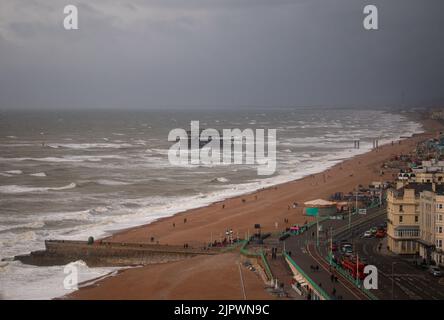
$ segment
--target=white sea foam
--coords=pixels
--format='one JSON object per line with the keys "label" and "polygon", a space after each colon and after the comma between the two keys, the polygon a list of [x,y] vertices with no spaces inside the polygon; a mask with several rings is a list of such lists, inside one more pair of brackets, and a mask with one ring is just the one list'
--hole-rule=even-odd
{"label": "white sea foam", "polygon": [[118,186],[129,185],[132,183],[122,181],[112,180],[104,179],[100,179],[96,181],[99,184],[107,186]]}
{"label": "white sea foam", "polygon": [[41,172],[37,173],[29,174],[30,176],[39,177],[45,177],[47,176],[45,172]]}
{"label": "white sea foam", "polygon": [[55,148],[64,148],[81,150],[86,149],[94,149],[109,148],[113,149],[128,148],[133,146],[132,144],[126,143],[76,143],[78,144],[72,143],[68,143],[70,144],[49,144],[48,146]]}
{"label": "white sea foam", "polygon": [[39,192],[56,191],[58,191],[70,189],[77,187],[75,183],[70,183],[70,184],[60,187],[34,187],[28,186],[10,185],[6,185],[0,186],[0,193],[7,194],[31,193]]}
{"label": "white sea foam", "polygon": [[219,182],[224,183],[229,182],[229,179],[228,179],[224,177],[218,177],[213,179],[212,178],[212,182]]}
{"label": "white sea foam", "polygon": [[23,171],[21,170],[8,170],[10,171],[5,171],[6,174],[19,175],[23,173]]}
{"label": "white sea foam", "polygon": [[7,177],[11,177],[14,175],[4,173],[0,173],[0,176]]}
{"label": "white sea foam", "polygon": [[59,163],[68,162],[99,162],[105,159],[126,159],[126,157],[117,155],[108,155],[92,156],[82,155],[76,156],[72,155],[74,156],[53,157],[31,158],[33,157],[10,158],[0,157],[0,161],[6,162],[27,161],[50,162],[56,163],[61,162]]}
{"label": "white sea foam", "polygon": [[[0,231],[4,232],[5,231],[9,231],[17,229],[39,229],[41,228],[46,224],[42,221],[35,221],[33,222],[26,223],[22,224],[18,224],[5,226],[0,227]],[[32,234],[32,238],[35,239],[35,234]]]}
{"label": "white sea foam", "polygon": [[[51,299],[58,296],[63,296],[74,291],[65,289],[63,284],[66,276],[64,272],[65,266],[39,267],[23,264],[18,261],[11,261],[0,269],[0,295],[5,299]],[[76,267],[78,271],[79,281],[79,288],[83,285],[88,285],[91,280],[108,275],[113,276],[118,268],[90,268],[82,261],[77,261],[69,264]]]}

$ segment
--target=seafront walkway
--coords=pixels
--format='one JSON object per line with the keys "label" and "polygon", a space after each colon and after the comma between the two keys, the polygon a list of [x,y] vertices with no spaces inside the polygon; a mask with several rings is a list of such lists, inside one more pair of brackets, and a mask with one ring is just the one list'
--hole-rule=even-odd
{"label": "seafront walkway", "polygon": [[283,291],[287,294],[287,298],[297,300],[302,300],[303,298],[294,291],[291,286],[291,282],[293,278],[293,275],[290,268],[282,255],[280,254],[274,259],[268,257],[268,262],[272,273],[274,278],[278,281],[278,283],[283,285]]}

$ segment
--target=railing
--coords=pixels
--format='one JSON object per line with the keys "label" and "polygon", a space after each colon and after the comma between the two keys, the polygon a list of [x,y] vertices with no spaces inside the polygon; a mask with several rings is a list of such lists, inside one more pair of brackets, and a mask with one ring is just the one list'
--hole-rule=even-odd
{"label": "railing", "polygon": [[221,249],[220,250],[221,253],[229,252],[234,250],[235,249],[240,245],[243,246],[245,241],[247,240],[240,240],[228,246],[224,247]]}
{"label": "railing", "polygon": [[311,222],[300,227],[298,231],[288,231],[278,234],[282,237],[286,235],[291,236],[295,235],[299,235],[303,233],[315,225],[319,222],[320,223],[325,221],[329,219],[329,216],[325,216],[327,217],[322,217],[318,219],[318,222],[316,221]]}
{"label": "railing", "polygon": [[330,300],[331,299],[329,295],[305,273],[299,265],[297,265],[295,261],[285,252],[283,252],[283,254],[287,261],[289,261],[292,266],[298,271],[300,275],[304,277],[304,278],[320,296],[326,300]]}
{"label": "railing", "polygon": [[273,279],[273,275],[272,274],[271,269],[265,256],[263,252],[261,250],[260,256],[265,268],[266,273],[269,278],[269,280],[271,280]]}
{"label": "railing", "polygon": [[253,257],[258,258],[260,257],[262,262],[264,266],[265,271],[269,280],[272,280],[273,278],[272,272],[265,255],[263,251],[261,249],[259,253],[251,252],[246,249],[247,244],[248,246],[248,241],[243,239],[243,243],[240,250],[240,253],[248,257]]}

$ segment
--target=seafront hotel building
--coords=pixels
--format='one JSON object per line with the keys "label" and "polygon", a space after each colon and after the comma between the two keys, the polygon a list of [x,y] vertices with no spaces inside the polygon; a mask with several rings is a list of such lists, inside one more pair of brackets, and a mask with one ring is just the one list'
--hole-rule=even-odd
{"label": "seafront hotel building", "polygon": [[434,183],[411,183],[396,189],[390,189],[387,194],[387,245],[389,250],[397,254],[417,254],[428,263],[432,261],[440,265],[444,265],[444,254],[443,250],[444,238],[444,185],[438,185]]}
{"label": "seafront hotel building", "polygon": [[422,192],[420,196],[420,239],[418,240],[419,248],[419,254],[428,264],[432,261],[440,265],[444,265],[444,254],[443,250],[444,238],[444,188],[438,185],[434,192],[428,191]]}
{"label": "seafront hotel building", "polygon": [[414,183],[397,189],[389,189],[387,195],[387,245],[389,250],[398,254],[416,254],[418,251],[418,242],[420,234],[419,211],[420,192],[429,188],[431,188],[431,184],[418,184]]}

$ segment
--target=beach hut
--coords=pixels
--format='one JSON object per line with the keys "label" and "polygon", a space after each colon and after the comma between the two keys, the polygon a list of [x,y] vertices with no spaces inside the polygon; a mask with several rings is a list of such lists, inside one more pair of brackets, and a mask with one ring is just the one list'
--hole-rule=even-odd
{"label": "beach hut", "polygon": [[326,216],[335,215],[337,211],[337,203],[335,202],[325,200],[321,199],[315,199],[317,200],[308,201],[304,203],[304,213],[309,216]]}

